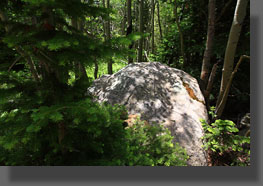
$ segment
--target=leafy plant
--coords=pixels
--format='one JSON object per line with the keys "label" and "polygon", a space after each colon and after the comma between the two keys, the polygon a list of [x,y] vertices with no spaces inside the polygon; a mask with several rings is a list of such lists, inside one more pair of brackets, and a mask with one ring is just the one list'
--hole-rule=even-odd
{"label": "leafy plant", "polygon": [[[212,152],[212,157],[213,155],[215,160],[216,159],[227,154],[231,155],[231,160],[230,164],[233,165],[242,165],[242,161],[241,160],[239,164],[236,160],[239,156],[244,156],[245,154],[245,159],[248,163],[250,156],[250,150],[246,148],[244,148],[245,145],[249,145],[250,143],[250,137],[242,136],[235,134],[240,130],[238,130],[233,122],[229,120],[224,120],[218,119],[213,123],[209,125],[205,120],[201,120],[201,123],[205,132],[205,134],[203,137],[205,150],[211,150]],[[213,113],[214,108],[212,108],[212,110],[208,113],[212,114],[212,117],[215,117],[214,111]]]}
{"label": "leafy plant", "polygon": [[220,120],[220,119],[209,125],[203,120],[202,121],[202,125],[206,133],[203,138],[206,142],[204,146],[206,150],[210,149],[215,152],[217,151],[221,152],[225,152],[225,151],[230,149],[233,151],[243,151],[242,145],[246,143],[250,143],[250,138],[233,134],[239,131],[235,126],[235,125],[232,121],[228,120]]}

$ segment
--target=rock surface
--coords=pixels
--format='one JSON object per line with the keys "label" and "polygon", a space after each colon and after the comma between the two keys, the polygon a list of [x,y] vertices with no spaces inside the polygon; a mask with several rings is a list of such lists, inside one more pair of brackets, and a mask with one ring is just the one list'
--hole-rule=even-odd
{"label": "rock surface", "polygon": [[204,99],[196,79],[183,71],[173,68],[167,66],[158,62],[143,62],[130,64],[113,75],[105,75],[100,78],[95,80],[92,86],[88,89],[88,93],[95,96],[96,101],[103,102],[107,102],[111,104],[122,104],[126,106],[129,114],[140,114],[142,120],[145,120],[150,123],[156,122],[169,128],[174,137],[174,142],[179,142],[180,145],[186,149],[189,156],[188,165],[193,166],[205,166],[207,165],[205,152],[202,147],[202,142],[203,130],[200,121],[201,118],[207,120],[207,111],[204,103]]}

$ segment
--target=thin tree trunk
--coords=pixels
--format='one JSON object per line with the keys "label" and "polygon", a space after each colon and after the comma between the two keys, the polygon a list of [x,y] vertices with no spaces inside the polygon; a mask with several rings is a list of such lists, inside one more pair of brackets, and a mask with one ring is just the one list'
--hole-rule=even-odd
{"label": "thin tree trunk", "polygon": [[[0,20],[3,22],[7,22],[8,20],[8,18],[5,13],[1,10],[0,11]],[[11,26],[7,24],[8,25],[4,25],[6,26],[4,27],[6,32],[8,33],[11,29]]]}
{"label": "thin tree trunk", "polygon": [[[110,40],[111,36],[110,35],[110,20],[108,20],[106,24],[106,36],[107,40]],[[107,68],[108,70],[108,74],[113,74],[112,65],[113,62],[111,58],[110,58],[108,62]],[[111,8],[110,7],[110,0],[107,0],[106,5],[107,9]]]}
{"label": "thin tree trunk", "polygon": [[123,15],[122,26],[121,31],[122,35],[125,35],[126,33],[126,22],[128,21],[127,18],[128,20],[127,16],[126,5],[128,7],[127,3],[125,1],[124,7],[124,11]]}
{"label": "thin tree trunk", "polygon": [[210,98],[209,98],[213,85],[214,80],[218,66],[218,62],[214,64],[210,74],[209,79],[208,81],[206,90],[204,92],[204,96],[207,108],[209,111],[210,105]]}
{"label": "thin tree trunk", "polygon": [[239,60],[233,72],[232,72],[226,87],[222,98],[221,101],[216,108],[215,113],[217,118],[220,118],[222,114],[226,104],[227,99],[230,89],[234,76],[238,69],[238,68],[243,60],[243,59],[247,58],[245,59],[250,59],[250,57],[248,56],[242,55]]}
{"label": "thin tree trunk", "polygon": [[98,63],[95,59],[95,65],[94,74],[94,78],[97,79],[98,77]]}
{"label": "thin tree trunk", "polygon": [[[140,0],[139,9],[139,31],[142,35],[144,30],[143,26],[144,28],[143,17],[143,0]],[[140,38],[139,42],[138,57],[138,62],[142,62],[142,58],[143,42],[143,38]]]}
{"label": "thin tree trunk", "polygon": [[144,62],[147,61],[146,55],[144,54],[148,54],[146,53],[150,51],[150,44],[151,46],[150,42],[150,38],[146,37],[148,38],[144,38],[143,42],[144,50],[143,54],[143,58],[142,58]]}
{"label": "thin tree trunk", "polygon": [[[106,33],[107,27],[106,23],[103,19],[103,34],[105,42],[107,39]],[[102,1],[103,5],[103,8],[106,8],[105,1],[105,0]]]}
{"label": "thin tree trunk", "polygon": [[[133,28],[132,27],[132,21],[131,8],[132,0],[127,0],[127,16],[128,24],[126,36],[127,34],[127,36],[132,33]],[[133,63],[133,58],[130,56],[128,56],[128,64]],[[129,46],[129,49],[132,49],[133,45],[133,44],[132,42]]]}
{"label": "thin tree trunk", "polygon": [[229,81],[232,71],[233,71],[234,59],[239,38],[242,26],[243,21],[245,17],[247,8],[248,0],[238,0],[237,2],[233,20],[228,40],[224,59],[224,63],[222,71],[222,76],[220,90],[216,105],[217,109],[222,100],[227,84]]}
{"label": "thin tree trunk", "polygon": [[[86,74],[85,66],[81,63],[78,62],[76,63],[75,64],[77,72],[76,73],[76,77],[82,77],[86,79],[88,79],[87,72]],[[77,19],[78,18],[72,18],[71,21],[72,27],[73,27],[79,31],[83,31],[83,25],[82,21]]]}
{"label": "thin tree trunk", "polygon": [[[65,135],[65,124],[61,122],[61,123],[58,124],[58,141],[61,146],[62,144],[62,140],[64,139]],[[63,150],[63,147],[62,148]]]}
{"label": "thin tree trunk", "polygon": [[181,15],[179,17],[179,22],[181,22],[183,18],[183,14],[185,6],[185,2],[184,4],[183,2],[181,10]]}
{"label": "thin tree trunk", "polygon": [[72,18],[71,21],[71,26],[75,28],[75,29],[79,28],[77,26],[77,19],[76,18]]}
{"label": "thin tree trunk", "polygon": [[152,41],[151,46],[152,44],[151,48],[152,46],[151,50],[152,49],[151,53],[154,54],[154,16],[155,8],[155,4],[154,0],[151,0],[152,10]]}
{"label": "thin tree trunk", "polygon": [[157,2],[157,12],[158,22],[160,35],[160,39],[162,42],[163,35],[162,34],[162,30],[160,16],[160,11],[159,4],[159,0]]}
{"label": "thin tree trunk", "polygon": [[207,85],[208,80],[210,71],[210,61],[212,53],[213,41],[214,41],[215,15],[215,8],[216,0],[209,0],[208,9],[208,23],[207,34],[206,47],[204,53],[202,65],[202,67],[200,79],[200,87],[203,93]]}
{"label": "thin tree trunk", "polygon": [[[77,79],[81,77],[81,74],[79,68],[79,63],[78,62],[74,62],[73,65],[74,65],[75,77]],[[75,28],[76,30],[77,28],[77,19],[76,18],[72,18],[71,21],[71,26]],[[75,33],[74,30],[73,33]]]}
{"label": "thin tree trunk", "polygon": [[126,29],[126,25],[127,19],[126,21],[127,18],[125,14],[122,22],[121,34],[124,35],[126,34],[126,30],[125,27]]}
{"label": "thin tree trunk", "polygon": [[174,5],[174,10],[175,18],[176,22],[180,37],[180,46],[181,54],[183,58],[183,68],[185,67],[187,63],[186,60],[184,48],[184,43],[183,34],[181,29],[179,20],[177,12],[177,0],[175,0]]}

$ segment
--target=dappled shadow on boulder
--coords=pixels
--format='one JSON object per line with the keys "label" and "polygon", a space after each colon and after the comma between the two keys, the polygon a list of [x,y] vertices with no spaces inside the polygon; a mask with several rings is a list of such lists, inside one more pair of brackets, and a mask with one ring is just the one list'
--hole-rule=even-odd
{"label": "dappled shadow on boulder", "polygon": [[204,99],[196,80],[188,74],[180,70],[172,68],[157,62],[149,62],[147,63],[134,63],[129,65],[112,75],[107,75],[95,80],[93,84],[88,90],[88,92],[95,96],[95,100],[101,102],[107,102],[111,104],[122,104],[126,106],[129,114],[137,114],[141,115],[141,119],[148,121],[150,123],[158,123],[164,125],[169,128],[174,137],[174,142],[177,142],[186,149],[190,158],[188,162],[189,165],[206,165],[206,160],[202,146],[201,136],[204,134],[199,119],[207,119],[207,112],[204,103]]}

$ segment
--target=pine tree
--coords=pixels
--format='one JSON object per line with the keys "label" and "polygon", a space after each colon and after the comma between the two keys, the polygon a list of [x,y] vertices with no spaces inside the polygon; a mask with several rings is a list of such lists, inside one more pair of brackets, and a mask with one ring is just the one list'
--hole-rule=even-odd
{"label": "pine tree", "polygon": [[[1,1],[0,12],[0,26],[5,29],[0,31],[1,37],[0,47],[7,52],[1,56],[0,77],[1,81],[0,90],[1,101],[0,106],[0,153],[4,152],[0,164],[16,164],[20,163],[30,165],[48,165],[65,163],[70,152],[77,151],[76,147],[81,148],[80,144],[72,144],[73,139],[82,134],[94,130],[89,138],[96,141],[93,135],[100,131],[98,122],[97,128],[91,125],[85,126],[98,117],[102,119],[101,121],[114,123],[114,119],[110,119],[109,108],[105,110],[87,99],[86,90],[91,81],[86,75],[85,66],[92,65],[95,59],[113,55],[118,49],[108,41],[104,42],[102,39],[91,36],[82,28],[86,25],[81,21],[87,17],[97,17],[106,18],[109,12],[104,8],[97,7],[91,1],[71,0],[22,0],[24,1]],[[119,119],[119,132],[121,136],[122,126]],[[82,145],[92,145],[91,141]],[[95,150],[101,148],[95,145]],[[28,155],[32,157],[25,161]],[[116,140],[121,142],[122,138]],[[102,129],[105,123],[101,124]],[[90,154],[86,156],[92,158]],[[60,158],[56,159],[60,154]]]}

